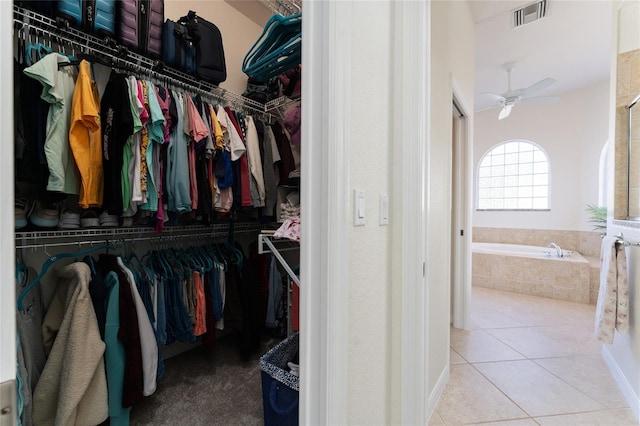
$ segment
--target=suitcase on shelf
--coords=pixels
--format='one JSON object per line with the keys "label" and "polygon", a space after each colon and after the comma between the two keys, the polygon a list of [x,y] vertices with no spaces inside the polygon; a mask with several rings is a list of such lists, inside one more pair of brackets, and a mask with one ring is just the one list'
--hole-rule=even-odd
{"label": "suitcase on shelf", "polygon": [[226,67],[224,51],[221,33],[217,26],[199,16],[193,11],[189,11],[188,15],[180,19],[179,23],[187,28],[195,43],[196,47],[196,75],[198,78],[216,85],[226,80]]}
{"label": "suitcase on shelf", "polygon": [[116,0],[58,0],[56,3],[55,16],[66,20],[71,26],[79,29],[87,33],[95,34],[102,37],[114,37],[116,14]]}
{"label": "suitcase on shelf", "polygon": [[164,0],[127,0],[125,1],[119,1],[119,5],[117,13],[116,36],[119,42],[131,49],[141,54],[157,58],[161,56],[162,33],[164,22]]}
{"label": "suitcase on shelf", "polygon": [[164,24],[162,36],[162,53],[161,58],[164,63],[169,66],[195,76],[196,66],[195,62],[196,52],[196,48],[193,40],[186,27],[171,20],[167,19]]}
{"label": "suitcase on shelf", "polygon": [[51,18],[54,14],[56,5],[56,0],[20,0],[15,2],[16,5],[36,12]]}

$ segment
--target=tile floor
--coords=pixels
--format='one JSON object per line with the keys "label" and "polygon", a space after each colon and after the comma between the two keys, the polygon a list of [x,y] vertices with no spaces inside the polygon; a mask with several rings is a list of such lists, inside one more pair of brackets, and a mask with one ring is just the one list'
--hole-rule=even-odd
{"label": "tile floor", "polygon": [[595,306],[505,292],[474,286],[472,302],[473,330],[467,331],[451,328],[451,369],[449,381],[430,421],[430,426],[471,424],[496,425],[587,425],[622,426],[639,424],[602,358],[601,345],[594,336],[593,330]]}

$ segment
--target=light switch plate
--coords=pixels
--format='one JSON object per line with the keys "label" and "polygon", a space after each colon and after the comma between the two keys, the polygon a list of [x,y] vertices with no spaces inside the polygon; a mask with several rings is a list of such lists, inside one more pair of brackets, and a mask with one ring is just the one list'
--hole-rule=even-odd
{"label": "light switch plate", "polygon": [[355,189],[354,190],[353,206],[354,210],[354,226],[365,226],[365,198],[364,191]]}
{"label": "light switch plate", "polygon": [[389,199],[388,194],[381,193],[379,196],[379,225],[381,226],[389,224]]}

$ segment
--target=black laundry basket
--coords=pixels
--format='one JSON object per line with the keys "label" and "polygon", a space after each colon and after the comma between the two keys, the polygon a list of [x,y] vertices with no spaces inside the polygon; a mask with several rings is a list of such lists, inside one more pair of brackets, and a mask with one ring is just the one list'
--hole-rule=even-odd
{"label": "black laundry basket", "polygon": [[297,426],[299,409],[299,377],[290,373],[286,363],[293,360],[299,346],[299,333],[295,333],[270,350],[260,358],[264,419],[265,426]]}

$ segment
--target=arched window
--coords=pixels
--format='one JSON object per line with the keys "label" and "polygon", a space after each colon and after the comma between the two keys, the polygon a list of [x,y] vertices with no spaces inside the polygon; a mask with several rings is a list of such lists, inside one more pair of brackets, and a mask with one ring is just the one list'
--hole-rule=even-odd
{"label": "arched window", "polygon": [[492,147],[482,158],[478,166],[477,183],[477,210],[549,210],[549,162],[546,153],[538,146],[532,142],[521,140],[511,140]]}

